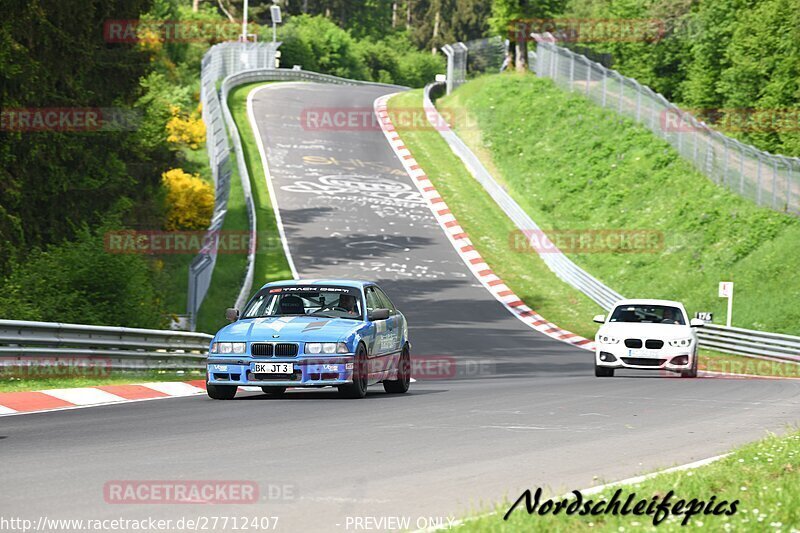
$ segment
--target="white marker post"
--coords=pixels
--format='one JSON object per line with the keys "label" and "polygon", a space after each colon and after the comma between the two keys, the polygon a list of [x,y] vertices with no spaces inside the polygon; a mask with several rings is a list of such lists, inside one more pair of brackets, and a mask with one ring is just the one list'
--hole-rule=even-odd
{"label": "white marker post", "polygon": [[726,322],[726,327],[731,327],[732,311],[732,305],[734,286],[734,282],[719,282],[719,290],[718,294],[720,298],[727,298],[728,300]]}

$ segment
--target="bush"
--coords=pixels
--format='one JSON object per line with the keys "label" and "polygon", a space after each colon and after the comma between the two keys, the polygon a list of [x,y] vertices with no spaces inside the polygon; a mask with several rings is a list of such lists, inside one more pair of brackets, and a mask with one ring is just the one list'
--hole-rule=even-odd
{"label": "bush", "polygon": [[196,174],[189,174],[181,169],[177,168],[163,173],[162,180],[167,190],[168,211],[165,229],[170,230],[199,230],[206,229],[209,225],[214,206],[214,192],[212,186],[203,180]]}
{"label": "bush", "polygon": [[398,34],[379,41],[362,41],[357,44],[357,51],[368,72],[368,80],[384,83],[390,83],[412,87],[421,87],[435,80],[435,75],[445,71],[445,62],[442,56],[434,55],[429,52],[414,49],[406,34]]}
{"label": "bush", "polygon": [[172,115],[166,125],[167,135],[167,142],[171,143],[178,146],[187,146],[194,150],[198,149],[201,143],[205,142],[206,136],[206,132],[205,125],[200,115],[200,106],[191,114],[182,113],[179,107],[173,105],[171,109]]}
{"label": "bush", "polygon": [[0,316],[20,320],[33,320],[155,328],[161,328],[167,325],[166,315],[157,291],[159,273],[151,269],[146,259],[137,255],[109,253],[105,248],[102,229],[95,235],[85,229],[80,231],[77,240],[49,247],[44,251],[36,250],[29,255],[24,265],[13,265],[12,272],[2,283],[3,290],[0,294]]}
{"label": "bush", "polygon": [[141,80],[141,84],[144,94],[140,97],[135,106],[142,114],[142,120],[138,132],[142,144],[149,149],[156,150],[164,146],[166,125],[173,115],[172,110],[176,107],[180,109],[190,109],[193,105],[191,90],[187,87],[174,85],[164,74],[157,72],[151,72],[147,77]]}
{"label": "bush", "polygon": [[355,49],[356,41],[344,30],[323,16],[314,16],[302,15],[291,18],[282,30],[280,38],[290,46],[281,45],[281,63],[290,66],[296,64],[302,65],[305,69],[338,76],[359,79],[366,79],[366,69]]}
{"label": "bush", "polygon": [[406,33],[397,33],[380,40],[357,40],[325,17],[301,15],[292,17],[280,33],[281,47],[281,64],[284,68],[299,64],[306,70],[330,74],[347,78],[418,87],[434,80],[436,74],[444,72],[444,57],[415,49]]}

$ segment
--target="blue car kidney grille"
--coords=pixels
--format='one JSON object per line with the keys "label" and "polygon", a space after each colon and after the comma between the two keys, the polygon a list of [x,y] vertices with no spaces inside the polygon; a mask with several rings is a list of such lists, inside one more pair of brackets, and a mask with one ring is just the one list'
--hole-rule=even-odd
{"label": "blue car kidney grille", "polygon": [[295,357],[298,353],[298,345],[293,343],[253,343],[251,346],[251,356],[270,357],[274,356],[279,357]]}

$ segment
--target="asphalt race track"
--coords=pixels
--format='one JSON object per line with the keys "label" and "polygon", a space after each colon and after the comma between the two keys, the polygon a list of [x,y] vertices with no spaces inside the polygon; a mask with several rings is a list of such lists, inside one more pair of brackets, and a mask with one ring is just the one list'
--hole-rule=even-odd
{"label": "asphalt race track", "polygon": [[[379,280],[409,320],[415,357],[452,357],[457,366],[437,379],[416,381],[406,396],[388,396],[379,385],[362,401],[338,400],[335,391],[293,392],[279,400],[246,391],[230,402],[191,397],[0,418],[0,452],[3,473],[0,488],[0,514],[56,518],[179,518],[183,516],[278,516],[280,531],[354,531],[353,517],[410,517],[412,528],[419,517],[455,517],[537,486],[569,490],[709,457],[795,422],[800,411],[800,381],[661,378],[658,373],[623,373],[612,379],[594,378],[590,353],[542,336],[515,319],[478,284],[451,246],[377,127],[349,131],[317,129],[307,119],[313,108],[369,108],[387,88],[285,83],[266,85],[253,96],[253,105],[291,255],[302,278],[349,277]],[[259,485],[261,503],[237,505],[134,505],[105,503],[104,484],[116,480],[251,480]]]}

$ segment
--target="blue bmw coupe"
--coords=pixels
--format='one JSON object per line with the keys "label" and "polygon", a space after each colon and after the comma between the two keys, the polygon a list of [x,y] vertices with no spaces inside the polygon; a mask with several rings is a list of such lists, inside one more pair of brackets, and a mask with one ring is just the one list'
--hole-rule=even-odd
{"label": "blue bmw coupe", "polygon": [[259,386],[267,394],[282,395],[288,387],[316,387],[337,386],[341,395],[350,398],[364,398],[368,386],[380,382],[387,393],[404,393],[409,389],[411,371],[410,346],[406,319],[381,289],[373,282],[346,280],[290,280],[265,284],[251,299],[241,313],[236,309],[227,309],[226,316],[232,323],[218,331],[211,343],[207,364],[207,391],[210,398],[223,400],[234,398],[239,386]]}

